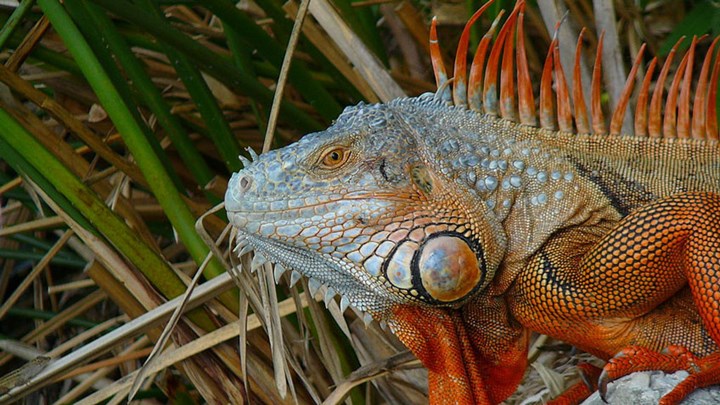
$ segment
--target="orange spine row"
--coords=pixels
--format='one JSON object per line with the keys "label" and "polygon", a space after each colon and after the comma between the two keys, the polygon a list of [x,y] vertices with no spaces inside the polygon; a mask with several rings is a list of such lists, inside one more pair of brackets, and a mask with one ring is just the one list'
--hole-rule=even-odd
{"label": "orange spine row", "polygon": [[[467,58],[471,25],[492,5],[490,0],[472,16],[462,33],[454,65],[454,79],[449,79],[443,63],[434,20],[431,28],[430,39],[431,56],[439,95],[447,99],[452,85],[452,103],[477,111],[533,126],[538,122],[525,48],[524,17],[525,0],[519,0],[501,28],[494,44],[490,43],[502,14],[498,16],[480,42],[471,65],[469,79],[467,75]],[[696,45],[705,37],[694,37],[689,50],[682,58],[663,104],[663,90],[679,41],[668,55],[657,79],[651,97],[650,88],[657,60],[652,59],[638,91],[634,126],[635,136],[718,139],[716,94],[720,77],[720,56],[714,57],[716,45],[720,37],[714,40],[705,56],[691,103],[693,76],[693,62]],[[571,96],[568,90],[559,56],[558,41],[554,38],[547,55],[540,84],[539,123],[541,128],[580,133],[607,134],[607,129],[601,106],[601,54],[603,35],[601,33],[593,71],[590,102],[591,120],[587,115],[582,85],[575,85]],[[609,134],[620,134],[638,70],[642,62],[644,45],[637,56],[617,106],[611,115]],[[583,32],[580,33],[575,54],[573,74],[574,83],[581,83],[580,74],[581,47]],[[555,87],[557,101],[550,95]]]}

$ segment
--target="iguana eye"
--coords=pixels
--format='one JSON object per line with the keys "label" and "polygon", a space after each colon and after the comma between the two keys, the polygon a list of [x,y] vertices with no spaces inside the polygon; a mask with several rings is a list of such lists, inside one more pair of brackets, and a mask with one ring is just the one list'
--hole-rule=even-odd
{"label": "iguana eye", "polygon": [[335,146],[325,151],[319,161],[321,165],[328,169],[333,169],[337,168],[341,166],[347,161],[350,156],[350,151],[343,147]]}

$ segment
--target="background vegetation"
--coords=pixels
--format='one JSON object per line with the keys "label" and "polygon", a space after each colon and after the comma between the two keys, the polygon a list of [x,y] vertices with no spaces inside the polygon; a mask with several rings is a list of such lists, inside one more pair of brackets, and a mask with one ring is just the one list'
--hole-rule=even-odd
{"label": "background vegetation", "polygon": [[[231,402],[284,403],[341,402],[348,392],[353,403],[419,403],[425,396],[425,373],[391,335],[374,323],[367,328],[353,311],[340,312],[337,302],[314,299],[304,279],[291,288],[287,274],[276,280],[271,266],[262,265],[253,273],[250,253],[235,261],[223,210],[200,217],[222,201],[230,174],[242,168],[237,155],[250,156],[246,149],[276,148],[329,125],[345,106],[361,101],[376,102],[434,90],[426,40],[431,15],[439,17],[441,41],[449,62],[463,24],[481,2],[313,0],[289,70],[275,131],[266,136],[273,96],[299,4],[275,0],[235,1],[223,0],[24,0],[0,2],[0,282],[0,376],[0,402],[121,402],[177,304],[191,278],[201,270],[204,281],[155,365],[151,366],[137,398],[163,403]],[[538,76],[550,36],[546,30],[569,9],[567,28],[574,39],[579,26],[611,28],[619,36],[605,44],[625,62],[634,57],[642,42],[648,42],[650,54],[664,54],[680,35],[720,34],[720,5],[712,0],[683,1],[619,0],[615,2],[559,1],[530,1],[526,17],[531,72]],[[522,396],[563,389],[573,369],[561,345],[549,350],[533,350],[534,374],[523,387]],[[501,8],[512,9],[512,2],[499,0],[472,32],[475,44]],[[592,34],[585,36],[589,62],[597,38]],[[573,55],[575,44],[562,42],[563,53]],[[699,59],[710,41],[705,40],[697,53]]]}

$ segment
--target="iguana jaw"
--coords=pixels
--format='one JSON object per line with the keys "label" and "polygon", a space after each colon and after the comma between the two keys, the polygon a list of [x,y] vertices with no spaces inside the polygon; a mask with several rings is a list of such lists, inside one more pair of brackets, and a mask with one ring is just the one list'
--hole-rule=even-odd
{"label": "iguana jaw", "polygon": [[252,249],[255,253],[257,263],[271,262],[275,264],[276,279],[286,272],[290,272],[291,285],[297,282],[301,275],[307,277],[309,290],[314,295],[319,291],[323,294],[326,304],[340,294],[340,306],[343,311],[351,305],[357,310],[371,315],[365,317],[366,322],[373,318],[384,319],[388,316],[388,309],[398,301],[398,296],[390,293],[371,282],[370,277],[365,276],[365,280],[361,282],[358,278],[362,278],[365,271],[357,264],[337,255],[321,254],[313,250],[274,238],[246,232],[246,228],[236,225],[246,223],[242,213],[229,213],[230,219],[238,229],[236,254]]}
{"label": "iguana jaw", "polygon": [[[419,219],[402,221],[379,220],[370,213],[383,217],[383,212],[396,212],[402,200],[395,195],[382,199],[376,194],[369,198],[356,197],[312,205],[311,209],[318,214],[309,218],[300,214],[309,207],[270,211],[258,211],[253,201],[227,200],[228,217],[238,231],[236,254],[253,249],[260,258],[256,263],[268,260],[279,265],[278,276],[286,271],[291,270],[291,280],[297,281],[300,275],[308,277],[310,289],[314,293],[324,285],[326,302],[340,293],[342,309],[350,305],[379,319],[390,318],[389,309],[399,304],[421,305],[425,303],[455,306],[467,299],[485,280],[486,274],[481,247],[467,237],[463,227],[451,225],[436,225],[423,213],[417,214]],[[345,226],[332,226],[339,212]],[[465,287],[455,288],[460,283]],[[231,186],[238,181],[233,179]]]}

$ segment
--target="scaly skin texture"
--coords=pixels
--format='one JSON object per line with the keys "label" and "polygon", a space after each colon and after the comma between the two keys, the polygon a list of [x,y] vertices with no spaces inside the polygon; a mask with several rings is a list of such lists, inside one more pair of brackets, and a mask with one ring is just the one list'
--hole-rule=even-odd
{"label": "scaly skin texture", "polygon": [[[333,126],[282,149],[265,154],[230,179],[225,206],[243,241],[271,260],[323,284],[352,305],[387,323],[429,369],[431,402],[499,403],[515,390],[525,370],[529,332],[534,330],[568,342],[607,360],[628,346],[640,346],[657,352],[670,345],[684,345],[700,358],[717,352],[720,340],[717,272],[720,267],[720,148],[717,141],[574,135],[528,127],[447,104],[427,95],[376,105],[362,105],[346,109]],[[621,367],[614,376],[631,371]]]}

